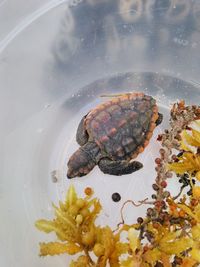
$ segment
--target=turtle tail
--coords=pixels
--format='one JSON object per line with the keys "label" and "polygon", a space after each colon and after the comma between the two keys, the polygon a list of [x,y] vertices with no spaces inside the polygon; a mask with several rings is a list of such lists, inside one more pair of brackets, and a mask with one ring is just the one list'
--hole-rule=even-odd
{"label": "turtle tail", "polygon": [[67,165],[68,167],[67,177],[70,179],[75,177],[79,177],[87,175],[95,166],[96,165],[95,156],[93,153],[95,147],[97,151],[97,146],[96,144],[92,142],[88,142],[83,146],[78,149],[70,158]]}

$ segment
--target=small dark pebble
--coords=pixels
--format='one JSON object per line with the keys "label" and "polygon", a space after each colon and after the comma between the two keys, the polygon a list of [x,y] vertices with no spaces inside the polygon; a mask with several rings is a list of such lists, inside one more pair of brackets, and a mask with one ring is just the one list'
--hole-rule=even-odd
{"label": "small dark pebble", "polygon": [[113,193],[112,195],[112,199],[114,202],[118,202],[122,199],[121,198],[120,194],[116,192],[117,193]]}

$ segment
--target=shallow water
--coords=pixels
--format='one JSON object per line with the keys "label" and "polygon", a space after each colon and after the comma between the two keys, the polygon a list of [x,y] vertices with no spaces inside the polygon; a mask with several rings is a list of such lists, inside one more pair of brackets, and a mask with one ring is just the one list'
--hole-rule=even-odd
{"label": "shallow water", "polygon": [[[8,207],[4,212],[3,216],[6,220],[7,227],[15,221],[17,216],[18,231],[11,227],[13,238],[11,247],[17,245],[18,239],[22,238],[28,242],[27,239],[34,244],[35,253],[37,253],[37,242],[40,240],[47,240],[46,236],[36,231],[33,226],[35,220],[39,218],[51,218],[53,213],[51,202],[57,203],[59,199],[64,199],[67,188],[73,182],[79,194],[83,194],[84,189],[87,185],[93,188],[97,197],[99,197],[103,205],[103,210],[98,222],[104,225],[108,224],[114,228],[120,220],[120,209],[124,201],[130,199],[137,201],[151,196],[152,192],[151,186],[155,177],[154,164],[154,160],[158,153],[160,145],[156,140],[158,134],[162,132],[168,125],[169,119],[169,112],[171,104],[178,99],[183,98],[187,100],[188,96],[193,96],[194,100],[190,97],[189,103],[195,103],[199,96],[194,85],[179,79],[154,73],[125,73],[99,80],[92,83],[85,87],[80,89],[77,93],[65,98],[51,105],[47,103],[44,107],[42,111],[36,114],[10,134],[5,141],[6,148],[4,166],[4,177],[6,177],[6,181],[3,192],[1,192],[1,202]],[[130,92],[133,91],[142,91],[155,97],[158,103],[159,111],[164,114],[164,119],[161,125],[156,128],[150,143],[143,153],[136,158],[144,164],[144,168],[132,174],[118,177],[103,174],[96,166],[87,176],[70,180],[66,179],[66,164],[70,156],[78,147],[75,138],[76,130],[79,122],[85,114],[99,103],[107,99],[100,96],[103,94]],[[132,222],[136,220],[138,216],[143,216],[147,207],[136,208],[129,206],[125,210],[125,214],[126,222]],[[111,195],[115,192],[119,192],[122,198],[119,203],[112,202]],[[172,192],[176,193],[176,183],[171,181],[170,186]],[[19,179],[13,188],[13,179]],[[16,146],[20,150],[13,150]],[[168,94],[164,93],[164,89]],[[47,239],[53,238],[52,236]]]}
{"label": "shallow water", "polygon": [[[99,223],[114,226],[120,221],[119,210],[126,199],[140,200],[152,194],[151,185],[155,176],[153,162],[158,153],[159,145],[156,141],[156,135],[168,126],[169,111],[171,104],[178,99],[185,99],[188,104],[200,104],[199,61],[200,35],[199,31],[200,19],[200,1],[150,0],[146,1],[100,0],[37,0],[28,1],[20,0],[10,6],[10,1],[0,1],[0,73],[1,86],[0,109],[0,122],[1,126],[0,137],[0,167],[1,171],[0,184],[0,208],[1,212],[0,229],[0,266],[13,267],[43,267],[66,266],[70,258],[66,256],[38,258],[38,242],[54,240],[54,235],[45,235],[34,228],[34,221],[40,218],[52,218],[53,212],[51,203],[63,199],[68,185],[73,182],[81,195],[86,185],[94,188],[96,196],[100,198],[104,207]],[[142,91],[155,97],[158,102],[159,108],[164,115],[164,122],[156,128],[152,140],[143,153],[137,157],[145,164],[143,169],[130,175],[116,177],[103,174],[97,167],[86,177],[70,180],[66,179],[66,164],[69,157],[78,147],[75,140],[76,129],[81,118],[92,108],[106,99],[99,96],[103,94],[129,92],[132,91]],[[126,221],[131,222],[145,213],[146,207],[135,208],[130,206],[126,210]],[[123,199],[118,203],[114,203],[111,199],[112,192],[119,192]],[[171,182],[170,187],[172,192],[176,193],[177,187],[175,182]]]}

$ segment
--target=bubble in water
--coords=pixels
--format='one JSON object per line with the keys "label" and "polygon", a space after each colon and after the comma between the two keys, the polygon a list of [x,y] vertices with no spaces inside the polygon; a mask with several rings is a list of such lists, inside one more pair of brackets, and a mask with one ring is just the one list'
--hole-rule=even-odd
{"label": "bubble in water", "polygon": [[73,0],[69,2],[69,7],[74,7],[80,4],[83,0]]}

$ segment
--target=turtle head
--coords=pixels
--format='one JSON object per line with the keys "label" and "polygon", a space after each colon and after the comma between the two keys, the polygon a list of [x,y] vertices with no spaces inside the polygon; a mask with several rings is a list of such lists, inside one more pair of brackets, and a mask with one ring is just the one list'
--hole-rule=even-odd
{"label": "turtle head", "polygon": [[80,147],[70,158],[67,165],[68,167],[67,177],[70,179],[75,177],[79,177],[87,175],[94,167],[96,164],[92,159],[92,158],[88,152],[89,151],[84,150],[84,147]]}

